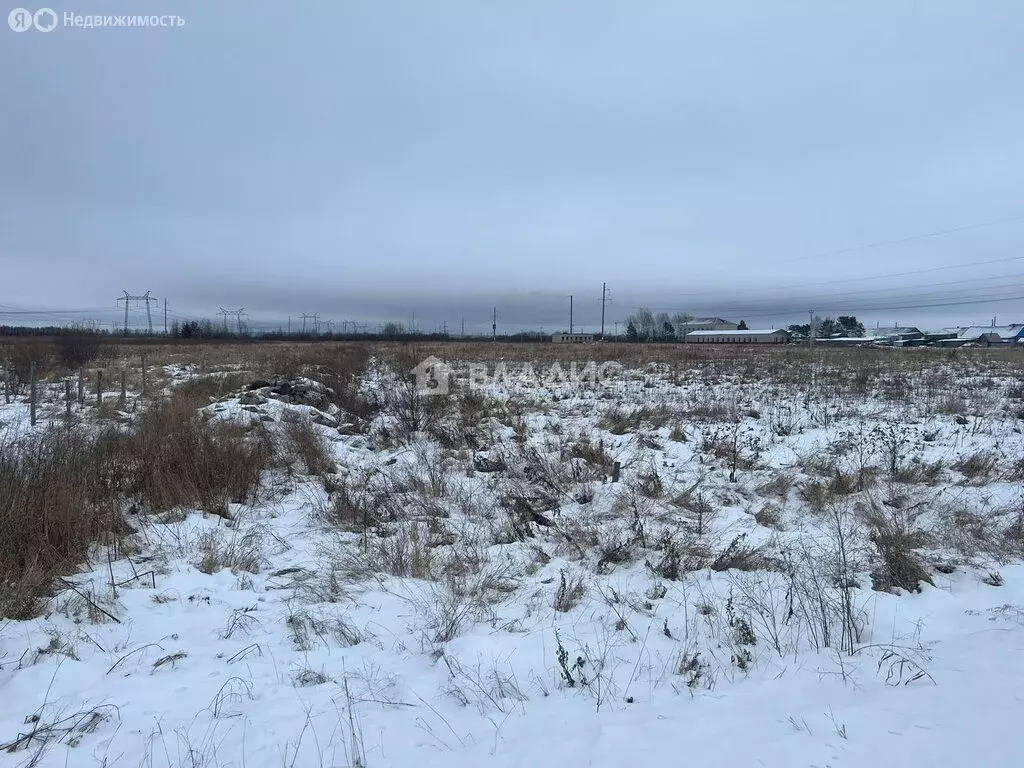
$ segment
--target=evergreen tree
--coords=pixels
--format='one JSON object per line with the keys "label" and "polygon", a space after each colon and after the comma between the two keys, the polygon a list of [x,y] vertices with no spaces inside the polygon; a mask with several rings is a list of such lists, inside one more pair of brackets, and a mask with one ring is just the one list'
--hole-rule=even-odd
{"label": "evergreen tree", "polygon": [[859,322],[855,316],[839,316],[836,321],[844,333],[850,337],[862,337],[866,334],[863,324]]}

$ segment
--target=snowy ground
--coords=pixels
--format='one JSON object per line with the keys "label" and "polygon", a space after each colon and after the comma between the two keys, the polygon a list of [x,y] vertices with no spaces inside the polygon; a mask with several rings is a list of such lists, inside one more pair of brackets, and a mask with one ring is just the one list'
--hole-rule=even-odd
{"label": "snowy ground", "polygon": [[[1019,729],[1024,710],[1024,568],[1020,559],[1024,442],[1019,370],[942,367],[918,372],[936,397],[892,397],[893,382],[876,382],[856,396],[754,378],[731,380],[650,365],[597,387],[551,384],[516,370],[495,385],[433,405],[402,389],[382,367],[362,382],[381,410],[356,430],[336,407],[313,408],[268,397],[228,398],[207,408],[212,418],[277,427],[312,415],[334,465],[316,477],[297,469],[268,473],[262,503],[230,508],[230,520],[200,512],[135,517],[134,547],[95,559],[37,620],[0,622],[0,764],[52,766],[499,766],[746,765],[785,766],[1024,765]],[[887,585],[886,562],[873,538],[899,536],[932,581],[916,593]],[[23,403],[0,409],[9,429],[27,419]]]}

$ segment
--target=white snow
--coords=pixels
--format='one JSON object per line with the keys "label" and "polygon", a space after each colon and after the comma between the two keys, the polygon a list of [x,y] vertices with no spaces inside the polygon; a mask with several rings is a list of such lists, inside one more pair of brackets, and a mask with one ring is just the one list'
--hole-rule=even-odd
{"label": "white snow", "polygon": [[[428,580],[367,572],[363,533],[333,530],[319,514],[330,500],[319,479],[267,476],[274,499],[254,507],[232,506],[233,523],[194,511],[178,522],[133,521],[140,529],[141,551],[109,561],[101,552],[39,619],[0,622],[0,743],[0,765],[279,768],[283,766],[787,766],[1018,766],[1024,764],[1020,727],[1024,707],[1024,566],[979,552],[915,594],[875,592],[866,571],[858,570],[853,609],[862,630],[852,649],[816,648],[808,621],[787,618],[791,585],[785,572],[698,569],[672,581],[657,573],[655,538],[693,516],[659,499],[629,496],[642,506],[647,546],[635,560],[600,563],[592,546],[584,554],[540,526],[534,539],[496,543],[506,512],[497,506],[500,473],[466,473],[466,452],[439,500],[447,514],[394,530],[432,538],[438,564],[482,560],[471,573]],[[1024,454],[1020,420],[1003,408],[1010,378],[958,371],[959,391],[974,393],[961,423],[932,403],[887,401],[881,386],[857,402],[814,396],[765,381],[717,381],[710,391],[699,370],[678,375],[657,366],[631,373],[614,393],[552,388],[517,392],[513,384],[491,395],[526,401],[527,447],[558,454],[554,444],[588,433],[623,465],[623,483],[584,482],[594,497],[585,503],[562,499],[559,512],[545,512],[563,532],[596,530],[608,539],[635,532],[621,502],[626,485],[653,468],[673,496],[698,481],[716,510],[708,539],[719,552],[735,538],[779,552],[826,552],[832,543],[827,526],[792,489],[777,505],[781,531],[759,525],[753,515],[772,499],[757,489],[782,473],[810,481],[809,461],[843,439],[850,446],[837,465],[852,473],[859,448],[884,464],[887,444],[896,443],[908,467],[944,463],[936,483],[907,485],[906,494],[926,506],[925,527],[942,525],[942,511],[958,505],[1000,516],[1022,502],[1020,482],[1001,475],[976,484],[950,467],[983,449],[1005,465]],[[382,418],[368,436],[343,437],[323,426],[342,478],[372,485],[382,477],[427,476],[457,459],[424,434],[387,448]],[[686,442],[669,439],[668,424],[615,434],[599,426],[601,414],[621,403],[695,410],[720,405],[747,415],[739,425],[691,416],[682,419]],[[213,546],[257,551],[259,572],[198,570],[201,553]],[[492,416],[480,424],[492,457],[522,460],[516,423]],[[730,483],[728,460],[707,447],[734,438],[751,466]],[[555,610],[560,584],[579,578],[586,591],[568,611]],[[208,409],[218,418],[259,421],[260,416],[229,400]],[[0,423],[22,424],[27,410],[22,403],[0,408]],[[276,418],[307,408],[271,401],[260,409]],[[749,624],[757,643],[738,640],[736,617]],[[557,656],[560,642],[576,685],[568,685]],[[1001,587],[985,582],[997,570]]]}

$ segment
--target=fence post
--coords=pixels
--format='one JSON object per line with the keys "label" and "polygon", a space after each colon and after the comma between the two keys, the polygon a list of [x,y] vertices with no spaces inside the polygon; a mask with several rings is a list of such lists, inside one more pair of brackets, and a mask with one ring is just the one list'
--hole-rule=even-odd
{"label": "fence post", "polygon": [[30,362],[30,422],[33,427],[36,423],[36,403],[37,397],[36,364],[35,362]]}
{"label": "fence post", "polygon": [[621,465],[619,461],[615,461],[613,466],[612,477],[612,482],[616,484],[619,480],[620,476]]}
{"label": "fence post", "polygon": [[142,385],[141,392],[144,396],[146,394],[147,386],[147,381],[146,358],[145,353],[141,353],[142,379]]}
{"label": "fence post", "polygon": [[9,373],[5,373],[4,378],[4,392],[5,404],[10,405],[10,392],[9,377]]}
{"label": "fence post", "polygon": [[123,368],[120,373],[120,381],[121,387],[120,392],[119,405],[124,406],[126,402],[126,372]]}
{"label": "fence post", "polygon": [[103,375],[102,370],[97,370],[96,406],[100,406],[102,403],[102,387]]}
{"label": "fence post", "polygon": [[80,407],[84,406],[85,402],[85,384],[84,369],[80,369],[78,375],[78,402]]}
{"label": "fence post", "polygon": [[72,415],[72,385],[70,379],[65,379],[66,418],[68,426],[70,427]]}

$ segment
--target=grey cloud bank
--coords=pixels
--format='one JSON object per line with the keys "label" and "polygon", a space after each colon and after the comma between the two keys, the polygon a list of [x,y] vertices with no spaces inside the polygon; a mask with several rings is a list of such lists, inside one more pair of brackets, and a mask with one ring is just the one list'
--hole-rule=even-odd
{"label": "grey cloud bank", "polygon": [[[187,24],[179,29],[59,29],[49,34],[0,32],[0,267],[0,308],[113,310],[121,289],[165,295],[180,313],[210,315],[222,304],[242,305],[271,322],[305,311],[370,322],[416,318],[420,327],[487,326],[493,304],[509,326],[552,329],[568,323],[567,293],[577,296],[577,322],[595,325],[602,280],[614,290],[609,323],[642,304],[781,323],[798,320],[811,307],[848,309],[866,318],[942,323],[1024,318],[1021,250],[1024,220],[840,254],[817,254],[1024,214],[1019,181],[1024,170],[1024,7],[1016,2],[897,2],[815,3],[518,3],[511,5],[459,2],[146,3],[147,10],[180,14]],[[51,5],[58,13],[139,13],[139,3],[94,1]]]}

